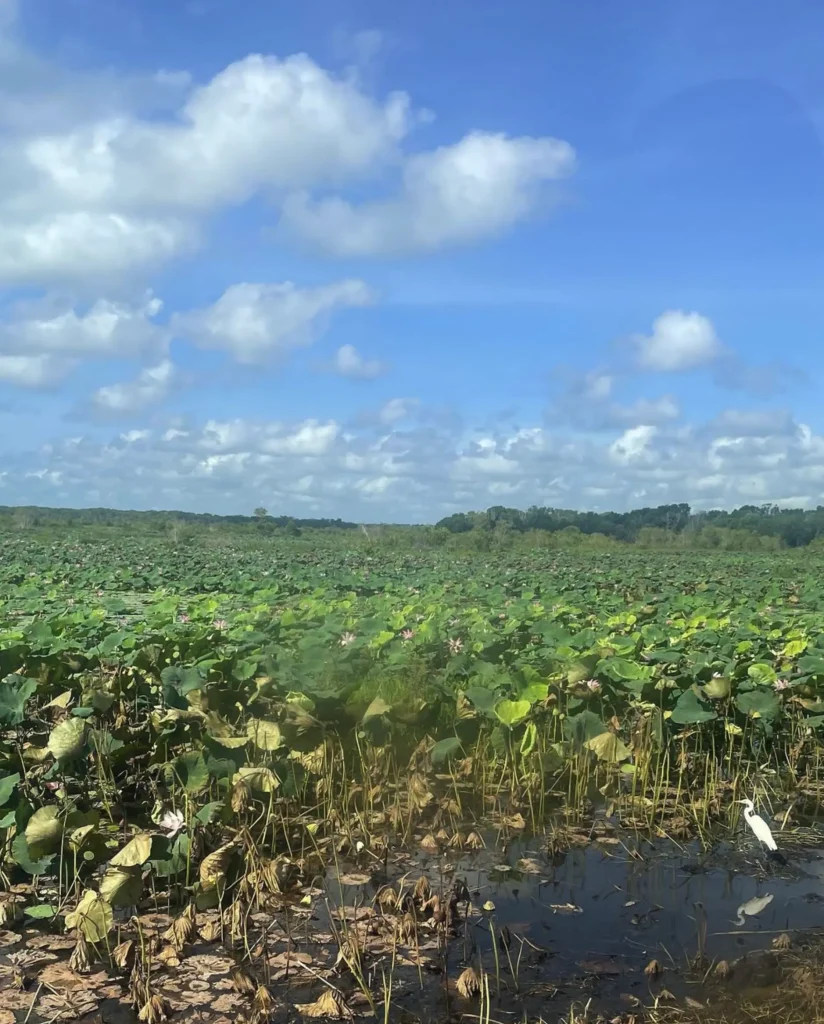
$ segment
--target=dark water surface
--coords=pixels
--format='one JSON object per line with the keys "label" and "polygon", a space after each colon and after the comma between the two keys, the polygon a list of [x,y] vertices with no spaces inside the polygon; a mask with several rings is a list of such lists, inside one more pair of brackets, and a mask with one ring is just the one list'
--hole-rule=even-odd
{"label": "dark water surface", "polygon": [[[494,833],[485,833],[486,848],[471,852],[393,851],[383,866],[366,855],[329,873],[323,887],[296,893],[291,909],[256,917],[257,935],[265,933],[274,1005],[270,1020],[286,1022],[302,1019],[294,1005],[314,1001],[331,984],[340,990],[357,1015],[367,1008],[349,971],[329,973],[338,952],[332,933],[342,918],[369,923],[373,900],[383,884],[405,879],[406,892],[425,874],[435,894],[466,888],[447,947],[438,944],[438,931],[423,923],[419,935],[421,959],[413,966],[375,931],[366,930],[365,973],[376,998],[378,1018],[384,1018],[382,986],[392,974],[391,1020],[404,1024],[466,1018],[479,1014],[478,1000],[461,1000],[454,984],[467,965],[488,976],[493,1021],[568,1019],[572,1005],[612,1018],[663,997],[678,1006],[689,999],[713,1006],[776,985],[779,971],[773,941],[795,941],[824,924],[824,846],[789,855],[787,865],[779,865],[751,846],[718,845],[711,852],[666,841],[652,843],[617,832],[557,854],[549,850],[546,836],[519,837],[496,849]],[[186,950],[178,967],[156,968],[155,985],[174,1002],[172,1019],[226,1024],[248,1010],[248,999],[233,988],[231,971],[244,952],[198,941]],[[86,1019],[102,1024],[129,1024],[137,1019],[113,977],[114,987]],[[13,1004],[17,1021],[70,1019],[40,1013],[28,994]],[[76,976],[77,984],[105,986],[105,968],[98,960],[91,976]],[[282,971],[284,957],[302,956],[305,963]],[[714,969],[720,960],[730,964],[721,983]],[[653,977],[644,971],[653,959],[661,968]],[[69,951],[64,943],[59,955],[63,964]],[[1,957],[14,965],[14,952]],[[25,935],[16,949],[26,949]]]}

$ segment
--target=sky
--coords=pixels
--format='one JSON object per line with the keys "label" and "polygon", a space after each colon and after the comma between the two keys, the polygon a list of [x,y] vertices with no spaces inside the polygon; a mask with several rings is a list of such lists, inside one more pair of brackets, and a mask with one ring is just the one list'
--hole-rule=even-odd
{"label": "sky", "polygon": [[808,0],[676,0],[607,5],[590,0],[419,0],[414,4],[341,0],[0,0],[0,504],[181,510],[342,518],[362,522],[433,522],[453,512],[499,505],[615,510],[685,501],[700,509],[769,503],[812,507],[824,503],[824,157],[823,7]]}

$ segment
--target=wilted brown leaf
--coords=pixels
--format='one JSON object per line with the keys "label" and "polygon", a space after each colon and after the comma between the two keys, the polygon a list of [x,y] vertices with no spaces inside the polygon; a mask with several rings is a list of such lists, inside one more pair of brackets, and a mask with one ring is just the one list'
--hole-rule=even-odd
{"label": "wilted brown leaf", "polygon": [[439,845],[436,839],[431,833],[427,833],[421,841],[420,845],[422,850],[429,853],[435,853],[439,852]]}
{"label": "wilted brown leaf", "polygon": [[349,886],[360,886],[368,884],[371,880],[371,876],[363,872],[348,872],[338,876],[338,880],[342,885]]}
{"label": "wilted brown leaf", "polygon": [[345,1002],[341,994],[330,989],[326,989],[317,1000],[311,1003],[303,1004],[295,1004],[295,1009],[302,1015],[308,1017],[327,1017],[333,1019],[351,1018],[353,1014]]}
{"label": "wilted brown leaf", "polygon": [[470,999],[480,991],[480,982],[476,973],[472,967],[467,967],[461,974],[457,980],[456,987],[460,996],[465,999]]}
{"label": "wilted brown leaf", "polygon": [[168,945],[161,950],[156,959],[161,964],[166,967],[179,967],[181,962],[179,955],[179,951],[172,945]]}

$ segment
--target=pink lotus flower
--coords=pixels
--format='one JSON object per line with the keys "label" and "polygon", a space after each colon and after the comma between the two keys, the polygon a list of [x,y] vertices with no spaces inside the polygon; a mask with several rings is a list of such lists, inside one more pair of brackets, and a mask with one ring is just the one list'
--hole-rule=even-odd
{"label": "pink lotus flower", "polygon": [[788,689],[791,685],[790,681],[782,678],[783,679],[779,679],[773,684],[776,691],[780,691]]}
{"label": "pink lotus flower", "polygon": [[181,623],[190,623],[190,618],[188,614],[183,613],[179,615],[178,620]]}
{"label": "pink lotus flower", "polygon": [[227,620],[220,618],[222,619],[215,619],[212,624],[213,628],[220,630],[225,630],[228,625]]}
{"label": "pink lotus flower", "polygon": [[598,680],[594,679],[590,679],[586,681],[586,685],[589,690],[593,692],[599,692],[602,688],[602,684]]}
{"label": "pink lotus flower", "polygon": [[342,647],[346,647],[352,644],[356,639],[356,635],[350,632],[346,632],[341,635],[339,643]]}
{"label": "pink lotus flower", "polygon": [[448,642],[449,652],[454,655],[459,654],[463,649],[463,640],[459,638],[451,638]]}
{"label": "pink lotus flower", "polygon": [[404,629],[401,633],[401,637],[405,640],[410,640],[415,636],[415,631],[411,629]]}

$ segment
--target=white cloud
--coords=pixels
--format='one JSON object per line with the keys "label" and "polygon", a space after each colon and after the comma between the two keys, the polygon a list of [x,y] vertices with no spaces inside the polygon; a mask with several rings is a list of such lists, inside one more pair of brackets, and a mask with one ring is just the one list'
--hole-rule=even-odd
{"label": "white cloud", "polygon": [[32,284],[41,285],[56,281],[85,283],[91,278],[99,282],[115,281],[124,271],[146,270],[193,246],[196,235],[194,228],[174,218],[160,219],[134,217],[115,212],[78,211],[37,214],[29,218],[6,214],[0,199],[0,284],[15,285]]}
{"label": "white cloud", "polygon": [[74,363],[46,354],[42,353],[37,355],[0,355],[0,380],[20,387],[39,388],[51,386],[73,367]]}
{"label": "white cloud", "polygon": [[752,501],[788,502],[799,495],[811,505],[824,504],[824,437],[801,423],[775,433],[764,423],[761,433],[714,435],[707,426],[656,428],[646,423],[600,440],[568,430],[554,432],[535,425],[468,436],[464,430],[378,423],[344,431],[336,420],[258,421],[237,419],[128,431],[103,444],[91,438],[68,438],[39,451],[0,455],[0,472],[20,503],[88,504],[91,492],[99,505],[247,512],[259,503],[293,514],[320,515],[370,521],[429,521],[459,509],[483,508],[503,502],[525,508],[532,504],[617,510],[685,500],[700,508],[728,507]]}
{"label": "white cloud", "polygon": [[628,429],[616,440],[609,446],[609,453],[618,463],[629,463],[650,457],[650,442],[656,437],[657,429],[652,425],[639,425]]}
{"label": "white cloud", "polygon": [[[285,203],[283,225],[317,245],[345,254],[376,254],[426,250],[493,237],[534,212],[547,198],[546,185],[572,172],[575,153],[566,141],[474,131],[451,145],[406,156],[401,146],[412,128],[430,118],[426,111],[414,112],[406,92],[372,95],[356,70],[336,75],[303,54],[280,57],[253,53],[225,67],[208,82],[193,85],[186,71],[161,71],[134,78],[109,72],[92,74],[67,73],[30,53],[15,40],[0,55],[0,283],[91,287],[102,282],[143,282],[154,268],[201,245],[210,215],[262,195],[276,207]],[[402,170],[398,197],[354,207],[341,198],[314,200],[313,191],[373,183],[392,166]],[[380,38],[374,32],[361,38],[370,47]]]}
{"label": "white cloud", "polygon": [[82,313],[60,301],[48,298],[34,302],[18,304],[0,325],[0,356],[3,360],[0,376],[6,381],[27,387],[39,387],[52,385],[68,374],[81,359],[132,358],[164,352],[168,341],[166,330],[152,321],[163,305],[151,296],[137,306],[100,299]]}
{"label": "white cloud", "polygon": [[280,455],[307,456],[318,456],[326,454],[334,444],[340,432],[340,426],[332,420],[323,424],[311,419],[290,433],[282,433],[266,437],[260,445],[264,452]]}
{"label": "white cloud", "polygon": [[335,372],[342,376],[358,379],[369,380],[377,378],[386,372],[386,365],[378,360],[365,359],[352,344],[345,344],[338,349],[330,368]]}
{"label": "white cloud", "polygon": [[678,418],[681,413],[678,403],[672,396],[666,395],[654,398],[640,398],[628,404],[612,400],[618,379],[617,375],[601,371],[591,371],[569,381],[562,393],[553,403],[548,411],[549,418],[554,422],[573,426],[578,429],[592,431],[606,431],[642,425],[656,426],[670,422]]}
{"label": "white cloud", "polygon": [[175,316],[172,322],[175,331],[189,338],[201,347],[226,350],[241,363],[254,364],[283,355],[293,348],[310,345],[324,329],[331,313],[337,309],[370,305],[375,297],[363,281],[345,280],[330,285],[302,289],[289,282],[278,284],[238,284],[232,286],[210,307]]}
{"label": "white cloud", "polygon": [[322,250],[339,256],[390,255],[430,250],[475,242],[501,233],[533,213],[541,199],[543,185],[572,173],[576,157],[569,143],[550,138],[510,138],[502,134],[473,132],[454,144],[410,157],[404,167],[400,197],[356,206],[337,197],[314,201],[304,192],[291,197],[284,206],[283,227]]}
{"label": "white cloud", "polygon": [[0,324],[0,350],[25,353],[38,352],[75,356],[104,357],[134,357],[149,351],[161,350],[167,342],[166,331],[152,321],[162,308],[162,303],[157,298],[149,296],[142,305],[134,306],[100,299],[84,313],[49,300],[18,306],[15,317]]}
{"label": "white cloud", "polygon": [[639,365],[644,369],[655,371],[678,371],[691,369],[713,362],[722,354],[723,350],[711,321],[697,312],[667,311],[655,320],[652,334],[648,336],[637,336],[635,340]]}
{"label": "white cloud", "polygon": [[[14,88],[31,93],[15,104],[0,100],[0,123],[11,129],[0,140],[0,282],[47,284],[68,281],[112,280],[143,273],[198,244],[200,223],[212,211],[245,202],[264,190],[276,197],[288,189],[336,185],[371,175],[400,158],[398,146],[414,121],[405,93],[393,93],[382,101],[367,94],[353,76],[335,76],[303,54],[282,59],[254,54],[226,67],[209,82],[191,89],[185,73],[158,72],[130,93],[125,80],[63,76],[17,45],[12,56]],[[152,91],[169,98],[189,89],[185,102],[169,115],[162,107],[147,118],[134,111],[149,106]]]}
{"label": "white cloud", "polygon": [[378,418],[381,423],[388,425],[392,425],[400,421],[408,418],[416,411],[420,404],[418,399],[412,398],[395,398],[387,401],[381,408],[378,413]]}
{"label": "white cloud", "polygon": [[409,128],[409,103],[405,93],[394,93],[382,104],[363,93],[354,80],[333,76],[303,53],[284,59],[254,54],[228,66],[205,85],[195,89],[174,121],[142,121],[124,115],[67,132],[32,138],[24,149],[29,164],[66,202],[104,206],[169,205],[204,208],[243,202],[264,186],[281,189],[333,183],[366,173],[395,156],[397,145]]}
{"label": "white cloud", "polygon": [[134,380],[101,387],[92,395],[92,403],[98,411],[110,414],[129,414],[139,412],[164,400],[171,392],[177,378],[176,368],[170,360],[166,359],[157,364],[142,370]]}

